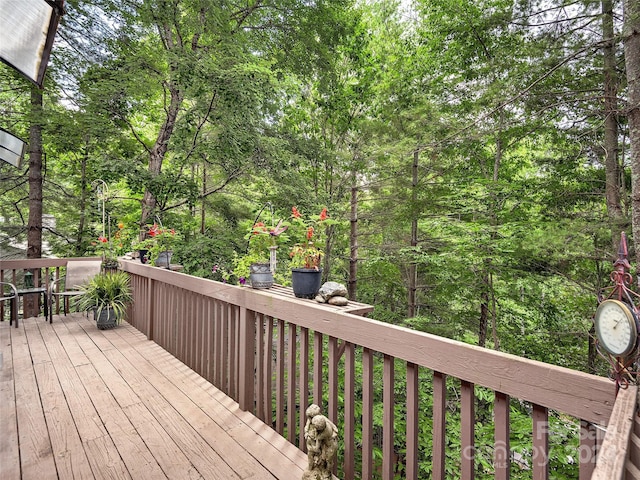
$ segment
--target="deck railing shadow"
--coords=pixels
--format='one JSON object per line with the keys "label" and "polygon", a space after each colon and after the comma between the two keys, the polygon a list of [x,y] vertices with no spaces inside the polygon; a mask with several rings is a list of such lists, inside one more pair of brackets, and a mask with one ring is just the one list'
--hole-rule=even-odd
{"label": "deck railing shadow", "polygon": [[[513,478],[512,469],[526,469],[528,478],[543,479],[552,477],[550,457],[559,451],[579,464],[579,479],[591,478],[605,427],[609,424],[616,396],[614,384],[607,379],[379,322],[332,307],[251,288],[229,285],[131,261],[121,261],[122,269],[131,274],[134,298],[127,321],[235,400],[238,404],[304,450],[304,411],[311,402],[322,406],[325,414],[339,426],[341,446],[337,462],[339,478],[394,478],[471,479],[486,475],[499,479]],[[510,417],[513,401],[529,410],[531,430],[527,440],[518,439],[518,455],[514,458]],[[494,440],[486,445],[477,443],[477,404],[486,405],[488,397],[491,402],[490,415],[482,420],[491,423]],[[556,438],[550,425],[550,415],[575,424],[575,438]],[[20,261],[3,262],[2,269],[21,269]],[[39,267],[58,267],[42,259]],[[453,417],[461,430],[451,432]]]}

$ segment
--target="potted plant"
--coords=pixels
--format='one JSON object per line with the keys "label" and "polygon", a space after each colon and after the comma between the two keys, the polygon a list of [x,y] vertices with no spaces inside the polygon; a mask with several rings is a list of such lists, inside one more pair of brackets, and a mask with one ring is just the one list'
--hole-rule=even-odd
{"label": "potted plant", "polygon": [[295,205],[292,209],[291,227],[297,234],[298,242],[292,246],[290,253],[290,265],[292,272],[291,278],[294,295],[299,298],[314,298],[321,287],[322,273],[321,263],[323,256],[323,250],[319,247],[320,235],[320,227],[326,227],[330,221],[325,207],[318,216],[312,216],[309,221],[305,221]]}
{"label": "potted plant", "polygon": [[247,275],[251,286],[258,289],[265,288],[272,288],[274,281],[274,274],[276,270],[276,258],[277,240],[288,228],[282,225],[282,220],[275,226],[268,226],[261,222],[254,222],[247,235],[247,254],[234,258],[234,272],[242,284]]}
{"label": "potted plant", "polygon": [[134,249],[139,251],[140,259],[142,263],[150,263],[159,267],[170,268],[170,264],[173,246],[178,239],[175,229],[165,229],[155,223],[147,228],[147,231],[143,233],[143,239],[134,245]]}
{"label": "potted plant", "polygon": [[105,272],[95,276],[85,285],[80,288],[82,292],[79,302],[79,308],[87,311],[92,310],[99,329],[103,329],[114,328],[125,315],[127,307],[132,300],[132,295],[129,276],[126,272]]}
{"label": "potted plant", "polygon": [[101,250],[102,262],[101,266],[103,272],[116,271],[119,269],[119,265],[118,256],[123,255],[126,251],[126,247],[128,243],[129,234],[125,229],[124,223],[118,222],[116,232],[111,234],[111,225],[109,225],[109,238],[102,235],[98,237],[98,242],[92,244],[99,246]]}
{"label": "potted plant", "polygon": [[[114,251],[113,252],[112,243],[107,237],[101,235],[98,238],[98,243],[97,243],[102,251],[101,252],[102,261],[101,266],[102,271],[106,272],[111,271],[117,271],[119,267],[118,260]],[[96,245],[95,243],[92,244]]]}

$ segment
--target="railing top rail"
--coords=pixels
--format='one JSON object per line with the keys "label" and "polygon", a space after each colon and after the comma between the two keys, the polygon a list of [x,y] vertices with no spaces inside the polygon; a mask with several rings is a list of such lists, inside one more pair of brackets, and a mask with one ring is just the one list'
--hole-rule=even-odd
{"label": "railing top rail", "polygon": [[268,292],[230,285],[129,261],[123,261],[123,270],[258,312],[412,363],[543,406],[566,413],[581,419],[602,425],[607,425],[615,400],[615,385],[607,379],[570,369],[483,348],[334,310],[324,305],[272,295]]}
{"label": "railing top rail", "polygon": [[80,260],[86,260],[93,259],[100,260],[102,257],[73,257],[71,258],[50,258],[20,259],[10,259],[6,260],[0,259],[0,269],[6,270],[19,269],[48,268],[65,267],[69,261]]}

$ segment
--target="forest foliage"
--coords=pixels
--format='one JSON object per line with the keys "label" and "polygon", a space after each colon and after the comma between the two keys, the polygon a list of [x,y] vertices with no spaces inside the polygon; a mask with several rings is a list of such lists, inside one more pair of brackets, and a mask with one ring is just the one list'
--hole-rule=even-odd
{"label": "forest foliage", "polygon": [[[325,232],[324,279],[348,284],[351,297],[376,306],[372,318],[580,370],[604,374],[607,368],[593,350],[592,320],[598,291],[607,285],[621,231],[632,237],[631,134],[624,104],[627,92],[621,1],[417,0],[412,2],[332,0],[305,2],[298,0],[231,2],[213,0],[69,1],[60,26],[43,93],[43,114],[34,115],[29,83],[5,66],[0,66],[0,126],[26,139],[34,122],[42,126],[45,255],[76,256],[99,254],[103,204],[110,240],[120,255],[128,251],[144,226],[158,222],[181,233],[173,257],[190,274],[220,280],[246,248],[246,225],[258,218],[267,223],[289,218],[293,205],[308,216],[327,208],[333,221]],[[0,237],[3,249],[27,238],[29,218],[29,167],[0,166]],[[568,459],[559,455],[556,466],[560,472]],[[286,268],[286,250],[278,252]]]}
{"label": "forest foliage", "polygon": [[[105,0],[90,3],[67,1],[44,91],[43,138],[44,164],[44,211],[55,223],[44,222],[43,237],[54,256],[94,254],[101,227],[101,186],[105,183],[109,230],[125,225],[120,242],[135,239],[141,226],[159,221],[181,232],[183,240],[175,255],[190,273],[215,279],[214,266],[230,267],[234,252],[242,254],[245,223],[268,203],[262,221],[289,217],[292,205],[309,214],[326,207],[336,221],[327,232],[325,278],[350,284],[354,298],[376,305],[374,318],[574,368],[593,371],[595,358],[589,356],[589,332],[598,290],[607,284],[619,230],[630,230],[628,135],[624,112],[616,111],[621,219],[613,228],[605,196],[603,17],[599,2],[545,2],[434,0],[410,3],[330,1],[314,3],[285,0],[240,6],[225,2],[116,2]],[[26,164],[20,170],[2,164],[2,234],[13,241],[26,238],[29,201]],[[30,122],[30,86],[6,67],[0,69],[2,125],[27,139]],[[614,2],[613,54],[617,71],[624,71],[619,4]],[[617,92],[625,92],[624,74],[617,74]]]}

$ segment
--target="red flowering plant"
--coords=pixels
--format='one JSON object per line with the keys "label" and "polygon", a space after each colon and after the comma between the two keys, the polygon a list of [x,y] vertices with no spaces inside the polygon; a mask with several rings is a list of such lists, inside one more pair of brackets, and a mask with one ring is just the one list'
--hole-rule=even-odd
{"label": "red flowering plant", "polygon": [[135,244],[134,249],[139,250],[147,250],[147,260],[152,263],[156,260],[161,252],[171,251],[178,240],[178,235],[173,228],[165,228],[155,223],[146,227],[143,240]]}
{"label": "red flowering plant", "polygon": [[92,242],[92,245],[97,247],[101,253],[103,266],[109,268],[118,268],[118,262],[117,257],[124,253],[124,247],[127,236],[123,222],[118,222],[116,232],[111,235],[111,228],[109,225],[109,233],[111,238],[101,235],[98,237],[97,242]]}
{"label": "red flowering plant", "polygon": [[290,266],[293,268],[305,268],[319,270],[324,253],[319,246],[322,240],[322,234],[325,228],[335,222],[330,220],[326,208],[323,208],[319,215],[311,216],[306,222],[295,205],[292,209],[291,228],[296,234],[297,242],[292,247],[290,253]]}

